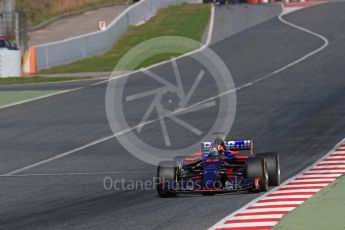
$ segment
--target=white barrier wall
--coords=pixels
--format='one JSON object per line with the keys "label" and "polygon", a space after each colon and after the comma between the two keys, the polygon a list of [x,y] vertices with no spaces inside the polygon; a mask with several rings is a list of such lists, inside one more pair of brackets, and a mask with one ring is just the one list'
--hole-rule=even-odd
{"label": "white barrier wall", "polygon": [[36,47],[36,65],[37,70],[47,69],[53,66],[61,65],[95,55],[103,53],[109,50],[121,35],[125,33],[130,25],[137,25],[145,21],[154,15],[159,9],[175,4],[186,3],[202,3],[202,0],[141,0],[141,1],[131,6],[110,24],[106,30],[98,32],[91,33],[57,42],[45,44]]}
{"label": "white barrier wall", "polygon": [[21,55],[20,51],[13,50],[9,50],[2,48],[4,49],[0,49],[0,78],[11,77],[16,77],[21,76]]}

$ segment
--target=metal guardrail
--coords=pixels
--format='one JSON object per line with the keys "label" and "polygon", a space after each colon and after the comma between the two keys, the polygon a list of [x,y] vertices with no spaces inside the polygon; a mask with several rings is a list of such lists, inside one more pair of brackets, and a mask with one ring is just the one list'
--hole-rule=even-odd
{"label": "metal guardrail", "polygon": [[46,69],[51,67],[70,63],[82,59],[103,53],[111,49],[113,45],[119,38],[119,37],[125,33],[130,25],[137,25],[145,21],[156,14],[159,9],[175,4],[186,3],[202,3],[202,0],[141,0],[141,1],[131,6],[111,23],[105,31],[95,32],[67,39],[62,41],[44,44],[35,47],[36,49],[36,69],[39,70]]}

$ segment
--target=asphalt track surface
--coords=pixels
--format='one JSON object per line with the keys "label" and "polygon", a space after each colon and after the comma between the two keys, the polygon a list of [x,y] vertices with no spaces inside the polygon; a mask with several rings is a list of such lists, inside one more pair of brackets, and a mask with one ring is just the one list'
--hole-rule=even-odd
{"label": "asphalt track surface", "polygon": [[[27,176],[0,177],[0,229],[205,229],[211,226],[230,213],[240,208],[260,194],[245,194],[219,195],[211,197],[193,196],[182,196],[171,199],[159,199],[154,191],[106,191],[103,187],[103,180],[106,175],[116,179],[150,180],[155,174],[155,167],[142,162],[126,152],[116,139],[111,139],[65,157],[19,173]],[[326,49],[304,61],[272,77],[237,92],[237,110],[234,125],[228,138],[253,138],[257,152],[274,150],[280,152],[282,176],[284,180],[296,174],[318,159],[344,137],[345,121],[344,65],[343,60],[345,49],[345,17],[343,13],[345,9],[345,3],[338,2],[325,4],[306,9],[287,15],[285,19],[325,36],[331,42]],[[112,134],[108,124],[105,112],[105,83],[56,96],[9,108],[0,111],[0,138],[1,142],[0,163],[0,174],[5,174]],[[271,20],[221,41],[211,47],[224,61],[230,69],[237,87],[266,75],[299,58],[323,45],[323,41],[316,37],[283,24],[277,18]],[[189,122],[207,129],[204,122],[211,122],[214,116],[213,112],[209,110],[198,114],[198,119],[192,116],[184,118]],[[145,138],[154,144],[160,144],[159,124],[154,123],[143,130]],[[192,68],[193,60],[186,58],[177,61],[182,75],[195,76],[196,70]],[[140,120],[141,105],[128,110],[129,116],[127,121],[134,124]],[[140,74],[128,89],[133,92],[145,87],[145,75]],[[183,143],[195,140],[189,132],[178,132],[176,142]],[[156,73],[167,73],[171,65],[163,65],[152,70]],[[213,90],[211,85],[204,83],[204,93],[208,96],[212,96]],[[140,102],[143,104],[151,102],[149,98]],[[167,74],[164,76],[168,79],[173,75]]]}

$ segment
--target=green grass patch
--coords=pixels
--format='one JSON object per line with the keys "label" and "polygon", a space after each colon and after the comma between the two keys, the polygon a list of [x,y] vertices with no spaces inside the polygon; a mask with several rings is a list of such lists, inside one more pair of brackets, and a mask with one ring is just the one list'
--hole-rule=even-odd
{"label": "green grass patch", "polygon": [[[111,50],[102,55],[84,59],[70,64],[54,67],[40,72],[45,74],[56,73],[64,73],[87,72],[112,71],[120,59],[129,51],[134,47],[139,44],[150,39],[162,36],[179,36],[189,38],[197,41],[201,41],[202,36],[208,23],[210,15],[210,6],[207,4],[195,4],[191,5],[187,4],[183,4],[179,5],[175,5],[159,10],[156,15],[144,24],[135,27],[133,26],[124,34],[112,48]],[[139,69],[142,67],[146,67],[159,62],[170,59],[173,56],[188,52],[198,47],[194,47],[194,48],[173,53],[162,54],[148,59],[135,68]]]}
{"label": "green grass patch", "polygon": [[0,78],[0,85],[5,85],[22,84],[41,83],[48,83],[55,82],[68,81],[77,80],[88,79],[92,79],[90,78],[84,77],[86,78],[80,77],[77,78],[73,77],[12,77],[8,78]]}
{"label": "green grass patch", "polygon": [[59,92],[57,91],[1,91],[0,94],[0,107],[13,104],[32,99],[48,95],[54,93]]}
{"label": "green grass patch", "polygon": [[328,229],[336,230],[345,229],[345,220],[344,216],[345,210],[345,177],[343,176],[338,179],[319,192],[314,196],[305,202],[297,208],[283,217],[281,221],[272,230],[305,230]]}
{"label": "green grass patch", "polygon": [[90,9],[97,7],[106,6],[110,4],[123,4],[127,1],[123,0],[16,0],[16,6],[17,10],[22,11],[26,13],[28,19],[28,23],[29,27],[32,27],[40,24],[46,21],[67,13],[68,13]]}

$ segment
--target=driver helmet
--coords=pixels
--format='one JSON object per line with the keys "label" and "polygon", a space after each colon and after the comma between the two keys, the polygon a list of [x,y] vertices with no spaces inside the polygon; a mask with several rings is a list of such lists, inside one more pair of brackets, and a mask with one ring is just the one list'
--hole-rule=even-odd
{"label": "driver helmet", "polygon": [[223,145],[218,145],[218,152],[222,153],[225,152]]}
{"label": "driver helmet", "polygon": [[219,153],[216,147],[215,147],[211,148],[211,149],[209,153],[210,158],[211,157],[215,157],[219,156]]}

